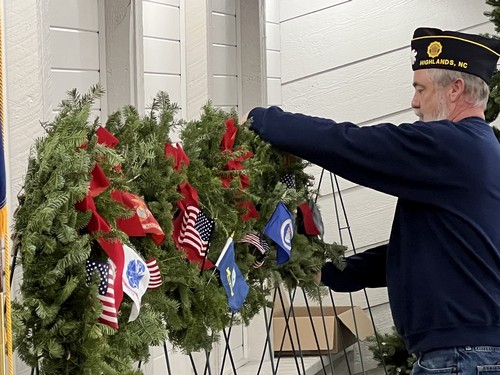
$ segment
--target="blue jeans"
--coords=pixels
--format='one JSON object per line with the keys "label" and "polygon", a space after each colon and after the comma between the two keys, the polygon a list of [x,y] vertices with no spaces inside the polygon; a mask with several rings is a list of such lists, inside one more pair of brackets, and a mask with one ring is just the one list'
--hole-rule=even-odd
{"label": "blue jeans", "polygon": [[423,353],[418,356],[412,371],[411,375],[449,374],[462,375],[500,375],[500,347],[484,346],[479,346],[473,347],[467,346],[465,347],[439,349]]}

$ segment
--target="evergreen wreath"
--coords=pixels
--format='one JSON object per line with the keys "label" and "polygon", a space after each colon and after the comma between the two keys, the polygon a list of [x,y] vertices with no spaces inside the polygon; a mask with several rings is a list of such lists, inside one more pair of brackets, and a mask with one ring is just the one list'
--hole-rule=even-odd
{"label": "evergreen wreath", "polygon": [[[313,280],[315,274],[329,258],[341,266],[344,248],[336,244],[327,244],[318,236],[295,231],[290,260],[282,265],[276,265],[276,250],[270,241],[270,252],[260,255],[249,243],[239,241],[249,232],[261,234],[278,202],[283,201],[292,213],[299,205],[313,200],[312,177],[303,171],[307,165],[303,160],[284,154],[263,141],[245,126],[239,126],[236,113],[227,113],[208,104],[203,109],[200,120],[187,123],[174,120],[178,109],[164,92],[158,94],[147,116],[141,116],[133,106],[127,106],[108,117],[105,129],[112,141],[100,139],[103,129],[97,121],[89,122],[91,104],[104,93],[96,85],[84,96],[73,90],[62,103],[59,114],[51,124],[43,124],[47,134],[36,141],[31,154],[18,208],[15,214],[14,243],[22,269],[21,298],[13,303],[15,345],[21,359],[33,368],[38,367],[43,374],[141,374],[141,370],[132,368],[134,361],[148,361],[150,346],[160,345],[166,340],[185,353],[210,349],[220,338],[220,332],[232,324],[249,322],[263,307],[272,307],[271,291],[282,283],[290,288],[301,286],[315,299],[322,293]],[[179,201],[183,199],[182,187],[187,183],[197,191],[200,208],[215,222],[206,261],[215,263],[228,237],[234,235],[236,261],[250,288],[243,307],[235,316],[228,307],[227,296],[215,269],[203,269],[198,263],[189,261],[185,252],[177,248],[173,233]],[[155,258],[163,281],[159,287],[144,293],[138,319],[127,321],[133,308],[133,301],[125,295],[117,313],[117,330],[99,321],[103,308],[98,295],[99,277],[89,277],[86,264],[89,259],[96,262],[107,260],[106,240],[109,245],[118,241],[133,248],[144,259]],[[152,236],[128,236],[117,223],[132,217],[135,212],[113,198],[116,191],[134,194],[144,201],[165,235],[160,243]],[[183,164],[168,155],[166,149],[173,146],[168,134],[179,128],[185,157]],[[292,188],[283,182],[284,175],[292,175],[296,184]]]}

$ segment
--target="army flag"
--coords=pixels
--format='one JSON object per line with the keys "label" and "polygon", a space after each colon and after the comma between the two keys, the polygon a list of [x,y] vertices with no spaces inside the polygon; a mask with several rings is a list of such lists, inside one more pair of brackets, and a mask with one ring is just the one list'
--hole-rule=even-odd
{"label": "army flag", "polygon": [[136,252],[134,249],[124,244],[123,247],[125,259],[122,278],[123,286],[123,291],[132,299],[133,303],[130,316],[129,321],[133,321],[138,317],[140,310],[142,297],[148,288],[150,277],[150,273],[146,263]]}

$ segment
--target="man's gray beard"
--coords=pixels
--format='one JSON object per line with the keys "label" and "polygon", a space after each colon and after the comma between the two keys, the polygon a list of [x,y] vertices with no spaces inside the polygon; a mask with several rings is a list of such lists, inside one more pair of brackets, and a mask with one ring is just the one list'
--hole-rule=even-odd
{"label": "man's gray beard", "polygon": [[414,111],[420,121],[430,122],[435,121],[437,121],[449,119],[449,114],[450,114],[449,110],[446,105],[443,97],[442,96],[438,96],[439,103],[438,108],[438,112],[434,115],[430,115],[424,120],[420,110],[416,109]]}
{"label": "man's gray beard", "polygon": [[426,122],[438,121],[443,120],[449,119],[449,112],[447,108],[446,109],[444,105],[443,106],[439,106],[441,107],[436,115],[430,117],[425,119]]}

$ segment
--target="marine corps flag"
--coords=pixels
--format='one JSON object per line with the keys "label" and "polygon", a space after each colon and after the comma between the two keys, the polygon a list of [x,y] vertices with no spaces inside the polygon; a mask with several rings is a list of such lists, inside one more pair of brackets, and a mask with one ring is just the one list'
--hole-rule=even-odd
{"label": "marine corps flag", "polygon": [[129,218],[121,219],[117,219],[116,223],[119,229],[131,237],[143,237],[147,234],[151,234],[151,236],[157,245],[161,245],[165,237],[164,233],[160,226],[143,200],[138,196],[125,191],[114,190],[111,194],[112,199],[131,209],[135,213]]}
{"label": "marine corps flag", "polygon": [[249,290],[249,288],[244,278],[235,261],[234,244],[233,238],[229,237],[215,265],[220,273],[220,278],[228,297],[228,303],[231,310],[234,313],[238,312],[241,308],[245,300]]}

